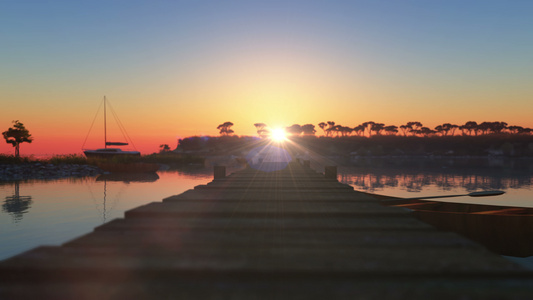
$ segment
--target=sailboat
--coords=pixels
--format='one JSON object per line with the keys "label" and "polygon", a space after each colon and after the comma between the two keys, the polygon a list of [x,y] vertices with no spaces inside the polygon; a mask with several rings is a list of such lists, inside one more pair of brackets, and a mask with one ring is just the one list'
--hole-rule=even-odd
{"label": "sailboat", "polygon": [[[96,149],[83,149],[84,154],[88,158],[110,158],[118,156],[140,156],[140,151],[125,151],[119,148],[111,148],[107,146],[126,146],[130,143],[124,142],[111,142],[107,141],[107,101],[105,95],[104,98],[104,148]],[[122,126],[120,130],[123,130]]]}

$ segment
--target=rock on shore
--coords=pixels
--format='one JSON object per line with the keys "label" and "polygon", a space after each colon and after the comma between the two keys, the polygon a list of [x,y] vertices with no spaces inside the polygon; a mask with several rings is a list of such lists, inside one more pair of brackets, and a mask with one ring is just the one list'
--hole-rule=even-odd
{"label": "rock on shore", "polygon": [[11,181],[31,179],[54,179],[72,177],[76,177],[95,176],[103,173],[103,171],[96,166],[75,164],[45,164],[37,162],[32,163],[16,164],[0,164],[0,181]]}

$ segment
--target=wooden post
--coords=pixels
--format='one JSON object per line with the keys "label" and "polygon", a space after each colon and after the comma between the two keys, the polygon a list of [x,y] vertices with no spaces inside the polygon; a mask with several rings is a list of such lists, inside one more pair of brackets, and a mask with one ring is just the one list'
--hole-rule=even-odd
{"label": "wooden post", "polygon": [[303,166],[309,168],[310,168],[310,160],[303,160]]}
{"label": "wooden post", "polygon": [[326,179],[332,179],[337,180],[337,166],[325,166],[325,172],[324,174]]}
{"label": "wooden post", "polygon": [[214,179],[222,179],[226,177],[226,167],[224,166],[214,166]]}

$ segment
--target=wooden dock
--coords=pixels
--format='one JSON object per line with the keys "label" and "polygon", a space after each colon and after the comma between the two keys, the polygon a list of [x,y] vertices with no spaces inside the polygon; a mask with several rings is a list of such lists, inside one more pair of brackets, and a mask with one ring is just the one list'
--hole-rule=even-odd
{"label": "wooden dock", "polygon": [[219,169],[215,180],[180,194],[127,211],[123,219],[117,219],[98,227],[92,232],[59,246],[42,246],[0,262],[0,299],[529,299],[533,299],[533,274],[476,244],[453,233],[440,231],[412,217],[406,209],[382,206],[373,196],[355,191],[351,188],[297,163],[292,163],[284,170],[269,173],[248,169],[226,176]]}

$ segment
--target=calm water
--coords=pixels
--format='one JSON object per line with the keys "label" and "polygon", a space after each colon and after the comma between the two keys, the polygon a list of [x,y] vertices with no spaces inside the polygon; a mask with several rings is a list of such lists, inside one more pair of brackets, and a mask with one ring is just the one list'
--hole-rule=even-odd
{"label": "calm water", "polygon": [[506,194],[495,197],[474,198],[470,197],[445,198],[440,201],[524,207],[533,207],[533,159],[473,158],[436,158],[432,159],[406,158],[360,158],[352,161],[350,166],[339,167],[339,181],[352,185],[357,190],[379,194],[403,197],[415,197],[464,194],[476,191],[497,190],[504,190]]}
{"label": "calm water", "polygon": [[152,202],[159,201],[168,196],[179,194],[200,184],[204,184],[212,180],[213,170],[195,170],[190,172],[164,171],[149,176],[128,178],[116,178],[105,176],[63,179],[50,181],[38,180],[10,183],[0,183],[0,199],[2,206],[0,213],[0,260],[41,245],[59,245],[74,238],[91,231],[95,227],[113,219],[123,217],[125,211]]}
{"label": "calm water", "polygon": [[[179,194],[200,184],[204,184],[212,180],[213,172],[211,168],[189,171],[161,171],[149,177],[117,178],[105,176],[47,181],[39,180],[18,182],[0,183],[0,200],[2,207],[0,214],[0,260],[41,245],[58,245],[91,231],[95,227],[113,219],[123,217],[126,210],[173,195]],[[467,159],[361,159],[352,161],[350,166],[339,167],[339,180],[353,186],[357,190],[380,194],[404,197],[413,197],[455,194],[465,194],[473,191],[490,190],[503,190],[507,193],[501,196],[484,198],[463,197],[443,199],[447,201],[456,202],[533,207],[532,174],[533,160],[520,159],[508,160]],[[529,259],[519,259],[522,264],[533,264]]]}

